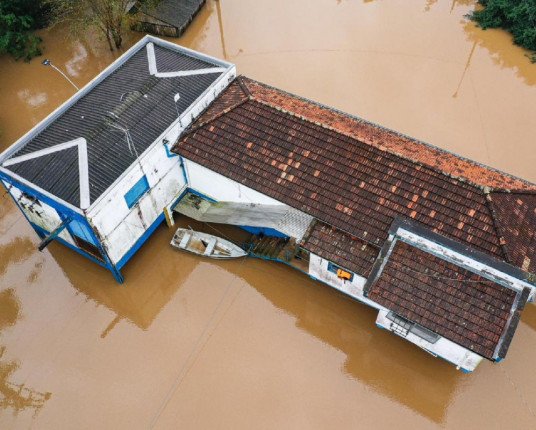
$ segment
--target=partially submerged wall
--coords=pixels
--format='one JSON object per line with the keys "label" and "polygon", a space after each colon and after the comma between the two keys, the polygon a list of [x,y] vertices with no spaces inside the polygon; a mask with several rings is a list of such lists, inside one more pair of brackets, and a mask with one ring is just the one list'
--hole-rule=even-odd
{"label": "partially submerged wall", "polygon": [[205,201],[202,207],[189,206],[187,201],[182,202],[175,210],[199,221],[244,226],[269,228],[300,241],[314,218],[311,216],[267,196],[189,160],[185,160],[185,167],[191,189],[216,201],[211,203]]}
{"label": "partially submerged wall", "polygon": [[367,279],[352,272],[348,271],[347,272],[352,274],[352,280],[347,280],[339,278],[337,274],[327,268],[331,263],[317,255],[311,253],[309,257],[309,275],[318,280],[325,283],[351,297],[375,308],[380,309],[379,305],[366,298],[363,293],[363,288]]}
{"label": "partially submerged wall", "polygon": [[[181,157],[169,152],[169,146],[177,140],[181,132],[211,103],[236,75],[236,68],[232,67],[221,76],[214,86],[210,88],[159,137],[151,146],[87,211],[88,218],[108,253],[113,264],[126,264],[122,260],[134,247],[147,230],[155,223],[163,220],[163,211],[177,199],[187,184],[181,165]],[[133,207],[129,208],[124,197],[132,186],[144,176],[148,179],[149,189]]]}
{"label": "partially submerged wall", "polygon": [[[42,201],[27,193],[25,193],[20,189],[3,181],[2,182],[28,220],[33,224],[41,228],[46,232],[50,232],[57,228],[63,221],[56,209]],[[69,233],[65,230],[59,234],[59,237],[74,246],[74,243]]]}

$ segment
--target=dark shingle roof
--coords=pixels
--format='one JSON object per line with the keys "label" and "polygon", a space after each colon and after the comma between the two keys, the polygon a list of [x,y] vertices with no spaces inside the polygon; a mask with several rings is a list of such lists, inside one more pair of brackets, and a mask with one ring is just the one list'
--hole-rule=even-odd
{"label": "dark shingle roof", "polygon": [[[527,190],[536,189],[534,185],[374,125],[240,76],[228,88],[199,119],[185,137],[181,138],[174,149],[183,156],[302,211],[367,243],[382,247],[394,218],[401,216],[412,219],[439,233],[503,260],[509,259],[501,242],[512,240],[505,235],[502,241],[486,195],[492,186],[502,189],[519,188]],[[536,258],[533,259],[529,270],[536,269]],[[527,225],[533,233],[536,225]]]}
{"label": "dark shingle roof", "polygon": [[[365,294],[372,300],[401,316],[428,329],[489,359],[504,357],[517,325],[520,313],[530,291],[526,287],[522,293],[510,289],[398,239],[389,254],[381,257],[387,261],[378,274],[374,274],[365,288]],[[496,349],[501,344],[500,350]]]}
{"label": "dark shingle roof", "polygon": [[[16,157],[54,146],[81,137],[87,140],[89,175],[90,201],[94,201],[136,160],[136,154],[141,154],[177,119],[177,110],[182,113],[200,96],[204,93],[221,74],[221,72],[169,78],[160,78],[150,74],[146,46],[142,46],[139,50],[55,120],[10,157]],[[78,159],[76,147],[8,166],[8,169],[54,195],[76,206],[80,206],[80,189],[78,179]],[[159,73],[221,67],[221,64],[214,64],[194,57],[184,52],[179,52],[154,44],[156,64]],[[108,124],[111,115],[116,119],[115,124],[128,129],[135,148],[130,148],[124,133]],[[180,92],[180,98],[175,107],[174,96]]]}
{"label": "dark shingle roof", "polygon": [[148,9],[143,7],[142,11],[148,15],[149,15],[175,27],[182,33],[193,18],[199,11],[204,4],[206,0],[161,0],[155,7]]}

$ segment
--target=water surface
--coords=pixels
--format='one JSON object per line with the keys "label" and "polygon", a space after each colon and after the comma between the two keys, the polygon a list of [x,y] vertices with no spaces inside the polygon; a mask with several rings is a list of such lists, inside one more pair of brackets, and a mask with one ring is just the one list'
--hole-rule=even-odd
{"label": "water surface", "polygon": [[[173,231],[163,225],[125,268],[126,284],[118,287],[109,273],[55,243],[42,253],[35,251],[38,239],[3,191],[0,197],[0,428],[141,428],[415,428],[534,428],[536,405],[536,375],[530,368],[536,360],[536,307],[528,306],[506,360],[498,366],[485,361],[472,376],[463,375],[450,365],[375,327],[375,312],[285,266],[254,260],[213,262],[175,251],[168,246]],[[175,42],[235,62],[240,73],[341,109],[536,182],[534,139],[536,132],[536,69],[504,31],[481,31],[463,17],[475,7],[473,1],[241,0],[209,1],[186,34]],[[0,62],[0,150],[7,147],[73,94],[71,85],[37,59],[28,64],[1,57]],[[102,43],[66,37],[63,27],[42,32],[46,56],[67,72],[76,85],[84,85],[116,58]],[[133,33],[128,39],[127,48],[142,36]]]}

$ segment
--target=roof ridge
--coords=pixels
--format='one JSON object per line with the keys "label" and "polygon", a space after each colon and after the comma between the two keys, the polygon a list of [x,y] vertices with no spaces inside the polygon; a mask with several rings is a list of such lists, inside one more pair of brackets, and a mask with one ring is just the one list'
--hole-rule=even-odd
{"label": "roof ridge", "polygon": [[[199,124],[187,129],[181,134],[177,140],[177,143],[181,139],[195,132],[232,111],[243,104],[252,100],[251,95],[238,102],[224,109],[210,118],[203,122]],[[210,107],[210,104],[207,108],[207,111]]]}
{"label": "roof ridge", "polygon": [[[254,85],[258,85],[265,88],[276,92],[284,96],[287,96],[305,103],[309,103],[355,122],[372,127],[398,137],[406,139],[431,151],[435,151],[448,156],[454,157],[464,162],[484,169],[495,174],[514,181],[518,181],[528,187],[527,191],[532,191],[536,192],[536,184],[524,179],[490,166],[484,164],[431,144],[367,120],[358,116],[349,114],[338,109],[318,102],[286,91],[264,83],[242,76],[246,85],[248,81]],[[390,147],[378,144],[372,141],[364,141],[362,142],[421,165],[429,167],[449,177],[468,183],[485,191],[494,190],[501,191],[524,191],[524,189],[495,187],[478,183],[468,177],[454,174],[446,171],[441,168],[404,155]],[[264,100],[265,104],[298,117],[315,124],[360,141],[357,137],[340,129],[328,126],[324,123],[320,123],[309,119],[303,116],[287,110]],[[253,96],[256,100],[260,101],[255,94],[255,90],[250,90]]]}
{"label": "roof ridge", "polygon": [[496,214],[492,204],[492,197],[490,193],[485,195],[486,206],[490,213],[493,227],[497,236],[499,240],[499,245],[506,262],[513,264],[512,260],[510,256],[506,247],[506,241],[502,233],[502,229],[500,228],[498,223]]}
{"label": "roof ridge", "polygon": [[245,77],[243,75],[239,75],[236,79],[237,82],[240,87],[247,97],[252,97],[251,91],[249,89],[244,81]]}
{"label": "roof ridge", "polygon": [[511,190],[505,189],[496,189],[498,190],[493,190],[489,192],[492,193],[510,194],[519,195],[535,195],[536,197],[536,190],[523,190],[515,189]]}

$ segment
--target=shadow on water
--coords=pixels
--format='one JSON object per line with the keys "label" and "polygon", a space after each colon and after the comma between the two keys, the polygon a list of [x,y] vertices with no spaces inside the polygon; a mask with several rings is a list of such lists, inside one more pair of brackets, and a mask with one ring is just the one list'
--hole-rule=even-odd
{"label": "shadow on water", "polygon": [[469,40],[488,51],[493,62],[502,68],[510,69],[514,72],[516,76],[523,80],[526,84],[531,86],[536,84],[536,64],[531,63],[527,52],[518,46],[513,46],[512,36],[503,30],[495,29],[483,30],[475,25],[473,21],[462,21],[464,30]]}
{"label": "shadow on water", "polygon": [[525,308],[523,312],[521,320],[531,328],[531,329],[536,330],[536,305],[534,304],[530,304],[525,307]]}
{"label": "shadow on water", "polygon": [[[334,290],[286,266],[253,260],[241,276],[277,307],[296,317],[296,325],[322,341],[345,353],[347,357],[344,368],[349,375],[371,387],[376,391],[406,406],[437,423],[445,422],[446,412],[462,376],[453,366],[439,359],[434,358],[415,346],[375,326],[376,311],[350,299]],[[270,281],[260,282],[258,271],[267,271]]]}
{"label": "shadow on water", "polygon": [[[0,409],[11,409],[14,415],[18,415],[22,411],[33,408],[35,416],[51,396],[50,392],[39,392],[25,386],[25,384],[18,384],[9,381],[14,373],[20,366],[18,362],[5,359],[6,347],[0,345]],[[14,325],[20,317],[20,304],[16,297],[13,289],[7,289],[0,292],[0,334],[6,329]]]}
{"label": "shadow on water", "polygon": [[17,237],[6,244],[0,246],[0,275],[4,274],[8,268],[14,264],[18,263],[27,259],[36,251],[34,243],[27,237]]}
{"label": "shadow on water", "polygon": [[[250,259],[240,270],[240,277],[278,308],[296,318],[296,325],[310,334],[346,354],[347,358],[344,369],[347,374],[371,387],[376,391],[406,406],[437,423],[444,422],[446,411],[459,381],[463,376],[450,365],[429,355],[407,342],[377,328],[374,323],[376,312],[372,309],[351,300],[322,284],[315,282],[305,275],[285,265]],[[143,330],[147,330],[166,304],[170,301],[202,259],[170,249],[169,244],[173,231],[162,224],[149,241],[129,263],[124,270],[126,282],[120,287],[106,270],[88,262],[81,256],[56,244],[51,245],[52,254],[70,280],[74,288],[98,304],[103,305],[115,313],[115,317],[102,332],[101,337],[105,337],[120,320],[128,320]],[[235,275],[240,265],[233,262],[216,263]],[[190,225],[197,230],[204,230],[192,220],[181,220],[180,225]]]}
{"label": "shadow on water", "polygon": [[98,304],[110,309],[116,316],[102,332],[100,337],[104,337],[122,320],[128,320],[142,330],[147,330],[163,308],[172,298],[199,262],[193,256],[185,255],[181,259],[176,258],[176,251],[170,249],[169,243],[172,233],[165,225],[161,225],[149,240],[126,266],[123,271],[126,282],[122,285],[117,284],[110,273],[105,269],[89,262],[85,258],[66,248],[56,243],[49,245],[50,251],[70,281],[74,288]]}

